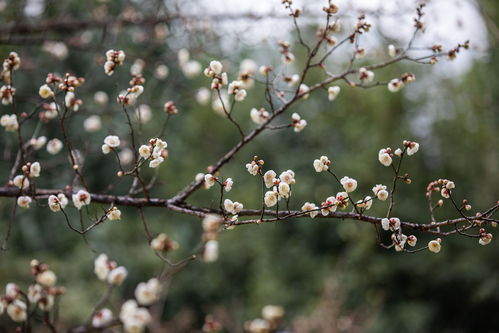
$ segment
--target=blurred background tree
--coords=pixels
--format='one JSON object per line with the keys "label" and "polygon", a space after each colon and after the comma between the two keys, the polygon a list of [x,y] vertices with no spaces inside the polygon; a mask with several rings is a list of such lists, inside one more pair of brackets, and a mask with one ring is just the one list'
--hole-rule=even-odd
{"label": "blurred background tree", "polygon": [[[424,252],[413,255],[403,255],[377,247],[373,226],[349,221],[306,220],[241,227],[220,234],[220,260],[210,265],[196,260],[170,280],[166,300],[154,308],[154,313],[162,318],[162,326],[150,330],[174,332],[199,331],[207,314],[213,314],[227,332],[242,332],[244,321],[259,317],[262,306],[277,303],[287,310],[282,330],[301,332],[498,332],[496,310],[499,306],[499,263],[496,258],[499,245],[479,246],[477,240],[458,237],[445,238],[442,252],[437,256]],[[40,101],[36,93],[48,72],[73,73],[87,80],[78,95],[85,103],[70,124],[76,147],[86,155],[84,171],[94,192],[105,191],[111,179],[115,187],[110,193],[124,192],[130,184],[117,181],[115,158],[100,153],[101,142],[109,132],[125,138],[128,130],[115,99],[119,92],[127,87],[130,76],[127,71],[144,62],[145,91],[138,103],[150,105],[152,120],[142,123],[141,136],[143,142],[160,131],[166,117],[161,108],[167,100],[174,100],[181,113],[170,120],[165,136],[171,156],[159,172],[158,185],[151,196],[166,198],[174,194],[238,141],[238,133],[225,118],[213,111],[210,103],[201,106],[196,98],[199,89],[210,84],[202,75],[191,76],[178,65],[177,53],[180,48],[189,48],[191,58],[205,66],[211,59],[221,59],[233,78],[242,59],[252,58],[259,64],[275,65],[280,60],[275,41],[269,40],[245,44],[243,34],[235,37],[226,28],[216,29],[227,22],[236,25],[249,17],[233,18],[187,11],[196,2],[175,3],[168,1],[0,1],[0,56],[15,50],[24,61],[15,78],[19,107],[28,112]],[[312,169],[312,160],[325,153],[332,159],[338,173],[359,179],[360,189],[367,194],[375,183],[388,183],[392,176],[375,160],[378,148],[398,145],[404,138],[421,142],[421,152],[406,167],[414,182],[401,188],[396,213],[402,220],[429,221],[424,194],[427,183],[437,178],[450,178],[458,184],[457,192],[480,211],[497,200],[499,192],[499,100],[497,36],[498,3],[494,0],[477,2],[490,32],[489,47],[464,75],[446,77],[436,75],[433,68],[402,63],[378,74],[385,80],[412,70],[421,81],[394,95],[382,87],[368,90],[343,88],[335,103],[328,102],[325,91],[293,106],[290,112],[297,112],[308,121],[308,127],[298,135],[289,129],[264,134],[243,150],[222,173],[237,180],[231,196],[249,208],[260,206],[260,182],[248,175],[243,165],[256,155],[266,160],[266,167],[276,170],[294,169],[298,177],[291,203],[297,209],[306,201],[320,202],[336,189]],[[106,287],[95,278],[92,270],[95,253],[107,253],[131,272],[123,287],[110,299],[117,312],[122,300],[132,297],[135,286],[161,269],[161,263],[148,246],[137,211],[124,209],[122,221],[105,223],[88,234],[85,240],[68,229],[63,219],[42,208],[16,214],[7,251],[0,252],[0,286],[12,281],[28,286],[30,261],[33,257],[50,264],[67,290],[60,303],[60,319],[67,327],[84,320]],[[202,231],[198,218],[179,215],[157,207],[146,210],[152,233],[166,232],[181,245],[172,258],[185,258],[199,245]],[[53,168],[39,185],[45,188],[63,188],[72,177],[64,153],[53,157],[43,149],[36,153],[40,160],[49,161]],[[249,118],[249,108],[265,106],[262,86],[257,83],[246,100],[238,105],[234,115],[246,130],[254,127]],[[6,181],[17,145],[15,136],[1,134],[0,176]],[[109,48],[126,50],[126,63],[110,78],[103,73],[104,52]],[[0,232],[5,235],[14,199],[0,199]],[[217,208],[217,191],[199,191],[189,201]],[[102,117],[102,129],[88,134],[81,125],[91,114]],[[61,136],[56,123],[49,123],[37,133],[52,138]],[[291,18],[281,17],[276,22],[294,38]],[[0,332],[11,332],[12,325],[6,316],[0,317]],[[109,103],[98,103],[93,96],[100,90],[109,95]],[[303,28],[308,38],[313,38],[317,24],[312,21]],[[441,219],[456,213],[445,205],[437,214]],[[296,43],[297,65],[304,55]],[[373,206],[374,215],[385,208]]]}

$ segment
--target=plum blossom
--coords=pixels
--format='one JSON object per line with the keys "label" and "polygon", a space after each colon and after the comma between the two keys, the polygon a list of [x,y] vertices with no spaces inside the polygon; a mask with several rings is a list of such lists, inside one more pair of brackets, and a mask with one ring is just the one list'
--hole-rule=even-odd
{"label": "plum blossom", "polygon": [[58,212],[66,207],[68,203],[68,199],[67,198],[64,194],[60,193],[56,196],[57,195],[50,195],[48,199],[48,203],[49,207],[52,212]]}
{"label": "plum blossom", "polygon": [[327,171],[329,168],[329,166],[331,163],[327,156],[322,156],[318,159],[315,159],[313,163],[314,168],[316,172],[320,172]]}
{"label": "plum blossom", "polygon": [[269,112],[262,108],[260,109],[252,108],[250,112],[250,115],[251,119],[255,124],[260,125],[264,124],[270,117],[270,116]]}
{"label": "plum blossom", "polygon": [[328,88],[328,97],[329,101],[332,101],[336,99],[336,98],[339,94],[341,90],[342,89],[338,86],[333,86]]}
{"label": "plum blossom", "polygon": [[301,208],[302,211],[307,213],[311,218],[313,218],[318,215],[319,211],[318,212],[318,208],[314,203],[306,202],[305,203]]}
{"label": "plum blossom", "polygon": [[293,113],[292,116],[292,124],[295,132],[297,133],[302,131],[307,125],[307,121],[303,119],[301,119],[301,116],[297,113]]}
{"label": "plum blossom", "polygon": [[205,243],[202,253],[202,258],[204,262],[215,262],[218,258],[219,249],[218,242],[217,240],[210,240]]}
{"label": "plum blossom", "polygon": [[347,193],[349,193],[355,191],[357,187],[357,182],[355,179],[345,176],[340,181],[340,182]]}
{"label": "plum blossom", "polygon": [[229,199],[225,199],[224,204],[224,209],[229,213],[235,215],[239,214],[239,212],[243,209],[244,205],[236,201],[234,203],[233,201]]}
{"label": "plum blossom", "polygon": [[72,199],[73,203],[78,210],[80,210],[83,206],[88,205],[89,205],[91,201],[91,197],[89,193],[87,191],[83,190],[79,190],[78,192],[72,195]]}
{"label": "plum blossom", "polygon": [[384,148],[380,150],[378,154],[378,159],[381,164],[387,167],[391,165],[392,163],[392,157],[390,156],[391,152],[391,149],[389,148]]}

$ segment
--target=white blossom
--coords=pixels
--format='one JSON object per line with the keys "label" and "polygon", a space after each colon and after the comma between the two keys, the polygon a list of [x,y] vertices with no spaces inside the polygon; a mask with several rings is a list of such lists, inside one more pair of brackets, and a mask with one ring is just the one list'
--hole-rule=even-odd
{"label": "white blossom", "polygon": [[115,268],[110,271],[107,277],[107,281],[109,284],[116,285],[121,285],[127,276],[128,272],[125,267],[121,266]]}
{"label": "white blossom", "polygon": [[267,188],[271,188],[274,184],[277,179],[276,178],[277,174],[273,170],[269,170],[263,175],[264,179],[265,185]]}
{"label": "white blossom", "polygon": [[209,67],[215,74],[221,74],[223,69],[222,63],[216,60],[214,60],[210,62]]}
{"label": "white blossom", "polygon": [[229,199],[225,199],[224,204],[224,209],[229,213],[235,215],[239,214],[239,212],[243,209],[244,205],[236,201],[234,202]]}
{"label": "white blossom", "polygon": [[336,98],[339,94],[341,90],[342,89],[338,86],[333,86],[328,88],[328,97],[329,101],[332,101],[336,99]]}
{"label": "white blossom", "polygon": [[47,144],[47,152],[52,155],[58,154],[62,149],[63,148],[63,144],[62,141],[56,138],[49,140]]}
{"label": "white blossom", "polygon": [[108,145],[109,147],[114,148],[118,147],[120,144],[120,140],[118,136],[110,135],[108,137],[107,135],[105,139],[104,140],[104,144]]}
{"label": "white blossom", "polygon": [[391,165],[392,161],[392,159],[387,149],[381,149],[378,154],[378,159],[381,164],[387,167]]}
{"label": "white blossom", "polygon": [[122,305],[119,317],[123,324],[125,332],[130,333],[142,333],[146,325],[150,323],[151,319],[151,316],[149,312],[146,308],[139,308],[135,300],[128,300]]}
{"label": "white blossom", "polygon": [[27,318],[27,308],[26,303],[20,300],[16,299],[7,306],[7,310],[6,311],[9,317],[15,322],[22,322],[26,320]]}
{"label": "white blossom", "polygon": [[40,163],[38,162],[33,162],[35,163],[31,163],[29,172],[29,176],[31,177],[35,177],[35,178],[40,176],[41,168]]}
{"label": "white blossom", "polygon": [[310,95],[309,92],[310,89],[309,88],[306,84],[301,84],[299,88],[299,94],[303,96],[301,97],[304,99],[308,99],[309,95]]}
{"label": "white blossom", "polygon": [[314,203],[306,202],[305,203],[301,208],[302,211],[307,212],[308,212],[307,214],[312,218],[313,218],[318,215],[319,211],[318,212],[318,208]]}
{"label": "white blossom", "polygon": [[393,93],[397,92],[402,88],[404,87],[404,84],[402,80],[395,78],[390,81],[387,86],[389,91]]}
{"label": "white blossom", "polygon": [[121,211],[116,207],[112,207],[107,213],[106,215],[109,220],[120,220],[121,218]]}
{"label": "white blossom", "polygon": [[394,231],[400,229],[400,225],[401,225],[400,219],[399,219],[395,217],[391,217],[393,218],[383,218],[381,222],[382,228],[385,230],[390,230]]}
{"label": "white blossom", "polygon": [[260,167],[256,162],[252,161],[251,163],[246,164],[247,171],[252,175],[255,176],[257,175],[260,169]]}
{"label": "white blossom", "polygon": [[388,53],[391,58],[394,58],[397,54],[397,50],[395,46],[391,44],[389,45],[388,46]]}
{"label": "white blossom", "polygon": [[327,171],[329,168],[329,166],[331,163],[327,156],[322,156],[318,159],[314,160],[313,165],[315,169],[316,172],[320,172]]}
{"label": "white blossom", "polygon": [[282,183],[283,182],[288,183],[286,184],[291,185],[295,184],[295,175],[294,171],[290,170],[289,170],[282,172],[279,177]]}
{"label": "white blossom", "polygon": [[378,185],[374,186],[372,190],[374,194],[375,195],[377,196],[379,200],[384,201],[388,198],[388,192],[386,191],[387,187],[386,186],[381,184],[376,184]]}
{"label": "white blossom", "polygon": [[257,110],[256,108],[252,108],[250,112],[250,116],[253,122],[259,125],[261,125],[265,123],[270,117],[270,116],[269,112],[268,112],[262,108],[263,109]]}
{"label": "white blossom", "polygon": [[18,120],[17,122],[17,117],[15,114],[9,115],[6,114],[1,117],[0,118],[0,125],[5,128],[6,131],[8,132],[12,132],[17,131],[17,130],[19,127]]}
{"label": "white blossom", "polygon": [[30,204],[31,204],[32,200],[29,196],[19,196],[17,199],[17,205],[22,208],[29,208]]}
{"label": "white blossom", "polygon": [[215,262],[218,258],[218,254],[219,250],[218,241],[216,240],[210,240],[205,243],[202,254],[203,261],[210,263],[211,262]]}
{"label": "white blossom", "polygon": [[162,287],[158,279],[152,278],[146,282],[142,282],[138,284],[135,290],[135,297],[140,305],[150,305],[155,302],[159,300],[161,295]]}
{"label": "white blossom", "polygon": [[24,175],[18,175],[14,177],[13,181],[13,185],[21,189],[25,189],[29,187],[30,183],[28,177]]}
{"label": "white blossom", "polygon": [[116,265],[115,263],[110,261],[107,256],[106,254],[101,254],[95,259],[94,264],[94,273],[98,276],[99,280],[106,281],[108,276],[110,272]]}
{"label": "white blossom", "polygon": [[39,89],[39,94],[41,98],[46,99],[54,96],[54,93],[50,87],[46,84],[43,84]]}
{"label": "white blossom", "polygon": [[301,119],[301,116],[297,113],[293,113],[292,115],[292,119],[293,123],[294,131],[295,132],[297,133],[302,131],[307,125],[307,121],[303,119]]}
{"label": "white blossom", "polygon": [[149,167],[152,168],[157,168],[163,161],[164,163],[164,158],[160,156],[158,156],[149,162]]}
{"label": "white blossom", "polygon": [[139,154],[142,158],[146,159],[150,157],[152,153],[151,151],[151,147],[147,145],[141,145],[139,148]]}
{"label": "white blossom", "polygon": [[56,196],[54,195],[50,195],[48,199],[48,203],[49,207],[52,212],[58,212],[66,207],[68,203],[68,199],[67,198],[64,194],[60,193]]}
{"label": "white blossom", "polygon": [[437,240],[431,240],[428,244],[428,248],[430,252],[436,253],[440,252],[441,248],[441,240],[439,239],[435,239]]}
{"label": "white blossom", "polygon": [[84,206],[89,205],[91,201],[91,197],[89,193],[87,191],[83,190],[79,190],[78,192],[72,195],[72,200],[75,207],[79,210]]}
{"label": "white blossom", "polygon": [[106,326],[108,324],[112,321],[113,317],[112,311],[108,308],[104,308],[97,311],[92,318],[92,326],[97,328]]}
{"label": "white blossom", "polygon": [[407,238],[407,242],[410,246],[414,247],[416,245],[417,241],[417,240],[416,236],[412,235],[411,235]]}
{"label": "white blossom", "polygon": [[32,146],[34,150],[38,150],[40,149],[46,144],[47,140],[46,136],[41,136],[37,138],[32,138],[30,141],[30,145]]}
{"label": "white blossom", "polygon": [[267,207],[271,207],[275,205],[277,203],[278,199],[278,193],[275,189],[271,191],[267,191],[264,196],[264,200],[265,204]]}
{"label": "white blossom", "polygon": [[276,322],[282,319],[284,315],[284,309],[282,306],[272,305],[267,305],[263,307],[262,312],[262,317],[266,320],[270,322]]}
{"label": "white blossom", "polygon": [[419,149],[419,143],[415,142],[411,142],[411,143],[407,149],[407,155],[410,156],[414,155]]}
{"label": "white blossom", "polygon": [[211,188],[216,182],[216,180],[217,178],[211,174],[207,174],[204,176],[204,180],[206,188]]}
{"label": "white blossom", "polygon": [[40,285],[47,288],[49,287],[53,287],[55,284],[57,280],[57,276],[54,272],[50,270],[47,270],[37,275],[36,280]]}
{"label": "white blossom", "polygon": [[373,197],[367,196],[362,200],[358,200],[356,203],[356,206],[360,208],[364,208],[365,210],[369,210],[372,206],[373,201],[372,198]]}
{"label": "white blossom", "polygon": [[234,183],[232,178],[227,178],[225,182],[224,183],[224,190],[227,192],[231,191],[233,184]]}
{"label": "white blossom", "polygon": [[289,198],[289,197],[291,194],[290,185],[285,182],[280,182],[278,186],[278,188],[279,196],[282,198]]}
{"label": "white blossom", "polygon": [[362,83],[369,83],[373,81],[374,79],[375,74],[371,71],[370,71],[363,67],[362,66],[359,70],[359,79],[360,79]]}
{"label": "white blossom", "polygon": [[355,191],[357,187],[357,182],[355,179],[345,176],[340,181],[340,182],[347,193],[349,193]]}
{"label": "white blossom", "polygon": [[326,199],[326,201],[321,203],[321,213],[323,216],[327,216],[328,215],[332,212],[334,212],[336,211],[338,206],[337,205],[338,201],[337,201],[336,197],[332,196]]}

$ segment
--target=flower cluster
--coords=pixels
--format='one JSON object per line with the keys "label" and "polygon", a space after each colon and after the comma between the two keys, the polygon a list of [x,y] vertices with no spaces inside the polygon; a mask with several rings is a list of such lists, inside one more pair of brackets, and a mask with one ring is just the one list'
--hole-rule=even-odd
{"label": "flower cluster", "polygon": [[229,199],[225,199],[224,204],[224,210],[233,215],[237,215],[244,207],[243,204],[236,201],[234,203],[233,201]]}
{"label": "flower cluster", "polygon": [[404,149],[398,148],[394,151],[389,147],[381,149],[378,153],[378,159],[381,164],[388,167],[392,164],[394,155],[400,157],[405,153],[410,156],[414,155],[419,149],[419,143],[414,141],[404,140],[403,145]]}
{"label": "flower cluster", "polygon": [[114,72],[115,68],[119,65],[122,65],[125,59],[125,53],[121,50],[116,51],[112,49],[111,49],[106,52],[106,61],[104,65],[104,70],[107,75],[111,76]]}
{"label": "flower cluster", "polygon": [[20,68],[21,60],[19,56],[16,52],[10,52],[8,57],[5,59],[3,61],[1,76],[2,81],[4,81],[7,85],[11,84],[12,78],[11,80],[12,72]]}
{"label": "flower cluster", "polygon": [[63,193],[59,193],[56,197],[56,195],[50,195],[48,199],[48,205],[51,211],[54,212],[58,212],[62,210],[66,207],[68,203],[68,199],[67,198]]}
{"label": "flower cluster", "polygon": [[314,168],[316,172],[320,172],[327,171],[329,168],[329,166],[331,163],[327,156],[322,156],[318,159],[315,159],[313,163]]}
{"label": "flower cluster", "polygon": [[169,115],[174,115],[178,114],[178,110],[174,102],[173,101],[169,101],[164,104],[164,112],[168,114]]}
{"label": "flower cluster", "polygon": [[[7,283],[5,290],[5,295],[0,296],[0,314],[2,314],[5,308],[8,316],[15,322],[23,322],[27,320],[29,316],[33,315],[37,308],[45,312],[50,311],[54,305],[55,297],[62,295],[64,292],[64,288],[60,288],[55,286],[57,279],[56,274],[48,268],[47,264],[43,264],[34,258],[30,264],[32,274],[34,279],[34,283],[28,287],[27,292],[23,292],[19,286],[14,283]],[[35,308],[31,308],[30,313],[27,312],[28,307],[25,301],[29,301]],[[20,298],[23,296],[24,300]]]}
{"label": "flower cluster", "polygon": [[333,86],[328,88],[328,97],[329,101],[332,101],[336,99],[336,98],[339,94],[341,90],[342,89],[338,86]]}
{"label": "flower cluster", "polygon": [[144,91],[143,85],[145,81],[141,74],[133,76],[129,83],[130,87],[126,90],[120,93],[117,98],[117,103],[125,105],[134,105],[139,97]]}
{"label": "flower cluster", "polygon": [[211,89],[216,90],[220,90],[223,86],[228,84],[228,77],[226,72],[223,72],[223,67],[221,63],[221,62],[214,60],[212,61],[211,61],[209,65],[204,71],[204,75],[208,77],[212,78]]}
{"label": "flower cluster", "polygon": [[10,115],[6,114],[0,117],[0,125],[5,128],[6,132],[14,132],[18,130],[19,126],[18,122],[17,117],[14,113]]}
{"label": "flower cluster", "polygon": [[141,305],[150,305],[158,301],[161,295],[162,286],[157,278],[152,278],[146,282],[142,282],[138,284],[135,290],[135,297],[137,301]]}
{"label": "flower cluster", "polygon": [[120,311],[119,318],[123,324],[125,332],[130,333],[143,332],[146,325],[150,323],[152,319],[148,309],[138,306],[137,301],[132,299],[125,301],[122,306]]}
{"label": "flower cluster", "polygon": [[270,113],[263,108],[260,109],[252,108],[250,112],[250,115],[251,119],[255,124],[260,125],[264,124],[270,117]]}
{"label": "flower cluster", "polygon": [[110,260],[106,254],[101,254],[94,260],[94,272],[97,276],[99,280],[104,281],[111,285],[121,285],[127,276],[128,274],[126,268],[122,266],[118,266],[116,262]]}
{"label": "flower cluster", "polygon": [[264,163],[264,161],[260,159],[259,160],[257,156],[254,156],[252,161],[251,162],[246,164],[246,168],[249,173],[254,176],[255,176],[260,173],[261,173]]}
{"label": "flower cluster", "polygon": [[118,136],[110,135],[104,139],[104,143],[101,148],[103,153],[104,154],[108,154],[115,148],[119,147],[120,145],[120,140]]}
{"label": "flower cluster", "polygon": [[243,101],[246,97],[247,93],[245,89],[243,89],[244,85],[243,81],[239,80],[235,80],[237,81],[232,81],[228,86],[228,94],[234,96],[235,101],[239,102]]}
{"label": "flower cluster", "polygon": [[294,171],[290,170],[285,171],[280,174],[279,178],[276,178],[277,174],[272,170],[268,170],[263,176],[264,181],[267,188],[272,188],[272,190],[266,192],[264,196],[264,202],[267,207],[271,207],[277,204],[279,200],[284,199],[288,199],[291,195],[291,185],[296,183]]}
{"label": "flower cluster", "polygon": [[372,189],[372,191],[377,198],[382,201],[385,201],[388,197],[388,195],[387,186],[380,184],[376,184]]}
{"label": "flower cluster", "polygon": [[158,138],[154,138],[149,140],[149,145],[143,145],[139,147],[139,153],[140,157],[146,160],[150,159],[149,166],[151,168],[156,168],[165,161],[168,155],[167,144],[166,142]]}
{"label": "flower cluster", "polygon": [[292,116],[292,125],[296,133],[301,132],[307,125],[307,121],[303,119],[301,119],[301,116],[297,113],[293,113]]}
{"label": "flower cluster", "polygon": [[347,192],[339,192],[334,196],[328,197],[325,201],[321,203],[321,213],[324,217],[336,211],[338,209],[336,208],[344,209],[348,206],[349,202],[349,196]]}
{"label": "flower cluster", "polygon": [[415,75],[412,73],[404,73],[401,78],[397,78],[393,79],[389,82],[387,87],[390,92],[397,92],[407,84],[415,81]]}
{"label": "flower cluster", "polygon": [[370,71],[363,67],[362,66],[359,70],[359,80],[363,83],[369,83],[373,81],[375,76],[375,74],[371,71]]}

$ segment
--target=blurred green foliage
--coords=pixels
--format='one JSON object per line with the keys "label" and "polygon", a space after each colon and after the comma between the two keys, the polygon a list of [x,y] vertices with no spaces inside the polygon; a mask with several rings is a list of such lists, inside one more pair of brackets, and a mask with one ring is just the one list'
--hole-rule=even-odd
{"label": "blurred green foliage", "polygon": [[[492,332],[498,330],[499,286],[498,242],[482,248],[475,239],[452,236],[444,239],[442,253],[401,254],[378,248],[372,225],[352,221],[300,219],[290,222],[240,227],[220,234],[220,260],[210,265],[196,260],[172,279],[164,307],[163,317],[172,332],[198,330],[207,313],[214,313],[230,332],[239,332],[245,320],[258,317],[265,304],[280,304],[286,308],[285,327],[291,328],[319,314],[319,323],[311,331],[336,332],[341,318],[351,318],[353,324],[343,330],[355,332]],[[266,132],[244,149],[222,171],[222,176],[235,178],[235,187],[228,197],[244,203],[247,208],[260,207],[260,182],[245,171],[244,164],[256,155],[264,159],[266,168],[278,171],[293,169],[298,175],[290,205],[299,209],[304,201],[319,202],[340,189],[326,175],[313,173],[312,160],[323,154],[328,155],[337,174],[356,178],[359,182],[358,195],[369,194],[373,185],[390,183],[391,173],[377,162],[377,152],[382,146],[398,147],[404,139],[413,139],[421,143],[420,151],[402,168],[412,176],[413,184],[400,186],[395,214],[404,220],[425,222],[429,220],[424,194],[426,185],[436,178],[450,178],[457,184],[456,196],[468,199],[477,211],[487,208],[498,199],[499,173],[499,90],[497,41],[492,41],[487,58],[477,62],[464,77],[438,81],[426,88],[438,91],[439,99],[408,99],[404,93],[391,94],[383,87],[365,90],[343,87],[335,103],[328,102],[324,91],[292,107],[283,118],[286,122],[291,112],[297,112],[308,121],[308,127],[300,134],[287,130]],[[130,181],[117,182],[115,157],[99,153],[102,141],[110,132],[119,135],[128,145],[128,132],[124,117],[114,99],[128,85],[130,64],[137,58],[145,59],[146,91],[138,101],[152,106],[153,120],[142,126],[141,143],[158,133],[165,119],[161,106],[168,100],[175,100],[181,113],[171,119],[166,135],[170,157],[161,167],[158,183],[151,195],[166,198],[173,195],[237,142],[239,134],[230,123],[207,106],[197,104],[194,97],[197,89],[209,85],[209,80],[201,75],[188,80],[179,69],[176,57],[178,38],[164,42],[152,41],[148,29],[144,41],[137,41],[141,29],[133,27],[103,34],[99,29],[73,35],[77,39],[90,39],[89,43],[69,47],[69,57],[60,61],[41,51],[40,45],[0,45],[0,54],[3,58],[13,49],[20,54],[24,64],[15,76],[18,107],[28,112],[40,101],[36,93],[48,72],[71,72],[88,80],[76,93],[84,102],[83,108],[71,118],[70,130],[77,148],[85,152],[86,159],[83,171],[93,192],[103,192],[111,182],[117,185],[110,193],[125,194]],[[51,213],[42,201],[29,210],[16,212],[8,251],[0,253],[0,286],[13,281],[25,287],[30,283],[29,260],[36,258],[50,265],[67,291],[61,301],[61,320],[68,325],[81,322],[106,288],[93,274],[93,260],[97,253],[105,253],[128,269],[131,275],[110,301],[116,313],[122,300],[132,297],[135,285],[161,270],[161,263],[148,246],[137,211],[124,208],[122,221],[108,221],[87,235],[87,242],[67,228],[62,217]],[[145,212],[153,233],[165,232],[180,243],[180,249],[170,255],[174,261],[184,258],[200,245],[202,231],[199,219],[149,207]],[[43,18],[56,18],[61,12],[77,18],[93,17],[97,6],[107,6],[110,17],[120,14],[126,1],[113,1],[103,5],[96,1],[50,2]],[[229,76],[234,79],[240,59],[258,54],[257,58],[277,59],[276,49],[265,44],[257,49],[244,49],[223,55],[211,47],[194,51],[192,56],[204,65],[213,58],[225,58],[231,68]],[[49,171],[43,170],[38,186],[45,188],[62,188],[73,179],[63,152],[53,158],[43,149],[36,152],[36,159],[56,165]],[[254,127],[249,118],[250,107],[265,107],[262,85],[257,83],[247,99],[236,106],[235,116],[246,131]],[[128,60],[111,78],[106,76],[99,62],[108,48],[124,49]],[[5,132],[1,136],[0,176],[6,182],[13,159],[16,136]],[[412,71],[420,78],[433,75],[429,67],[401,64],[378,73],[380,77],[388,79],[403,72]],[[218,191],[201,190],[189,199],[189,203],[218,207]],[[429,104],[433,113],[424,137],[417,136],[413,121]],[[81,124],[91,114],[101,115],[104,124],[100,131],[90,134],[83,132]],[[0,202],[0,231],[5,234],[14,199],[4,198]],[[0,13],[3,23],[23,17],[21,1]],[[167,64],[171,72],[165,81],[153,79],[154,66],[159,63]],[[52,121],[41,128],[40,135],[62,137],[57,124]],[[110,104],[104,107],[92,101],[95,91],[106,91],[110,97]],[[482,3],[495,22],[498,18],[496,1]],[[129,4],[145,14],[156,8],[144,1]],[[449,206],[436,213],[439,220],[457,216]],[[376,203],[371,212],[380,215],[387,209],[384,203]],[[0,331],[9,332],[9,321],[4,315],[0,320]],[[204,35],[199,34],[190,43],[202,46]],[[23,132],[27,138],[37,121],[32,121]],[[322,79],[317,72],[306,81],[312,83]],[[174,35],[183,28],[172,24],[169,28]],[[429,240],[428,236],[417,234],[422,245]],[[9,107],[0,106],[1,115],[10,112]],[[149,180],[153,173],[145,167],[143,172]],[[93,205],[90,212],[97,214],[101,208]],[[296,44],[297,57],[303,58]]]}

